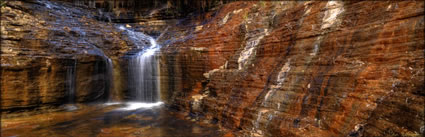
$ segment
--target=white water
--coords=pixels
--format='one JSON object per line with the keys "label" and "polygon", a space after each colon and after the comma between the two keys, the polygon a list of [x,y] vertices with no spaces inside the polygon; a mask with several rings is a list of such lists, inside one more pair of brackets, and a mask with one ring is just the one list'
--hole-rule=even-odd
{"label": "white water", "polygon": [[159,90],[158,85],[159,87],[158,70],[158,61],[154,55],[157,48],[150,48],[146,50],[138,53],[132,57],[129,61],[129,86],[131,93],[135,93],[135,97],[136,101],[149,102],[154,102],[159,101]]}
{"label": "white water", "polygon": [[114,76],[113,78],[113,64],[111,59],[106,57],[105,55],[106,68],[105,79],[106,81],[105,86],[106,90],[105,88],[105,93],[106,97],[105,97],[107,101],[112,101],[112,97],[113,87],[114,84],[113,83]]}
{"label": "white water", "polygon": [[[150,46],[139,52],[131,56],[130,56],[128,64],[128,84],[130,92],[133,96],[133,100],[139,102],[144,102],[141,104],[130,105],[130,109],[135,108],[146,106],[155,106],[163,103],[160,102],[159,85],[159,68],[158,70],[159,63],[156,55],[155,54],[160,48],[156,42],[155,39],[140,32],[136,32],[126,28],[121,25],[118,29],[125,30],[130,39],[131,39],[138,48],[142,48],[146,45],[145,42],[148,42]],[[152,103],[151,105],[145,103]]]}
{"label": "white water", "polygon": [[149,103],[133,102],[129,102],[124,104],[127,105],[123,108],[118,109],[121,110],[134,110],[142,108],[151,108],[155,107],[160,106],[164,103],[162,102]]}
{"label": "white water", "polygon": [[111,102],[103,104],[107,106],[118,105],[123,105],[125,106],[118,109],[116,110],[123,111],[127,111],[136,110],[142,108],[148,109],[156,107],[163,105],[163,102],[148,103],[136,102],[128,102],[124,103],[120,102]]}

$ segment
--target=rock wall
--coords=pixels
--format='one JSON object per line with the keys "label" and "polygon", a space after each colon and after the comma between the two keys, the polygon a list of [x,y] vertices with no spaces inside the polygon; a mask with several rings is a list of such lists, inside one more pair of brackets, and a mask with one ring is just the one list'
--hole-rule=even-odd
{"label": "rock wall", "polygon": [[122,22],[126,23],[137,22],[143,22],[148,21],[152,19],[172,19],[185,17],[191,14],[198,14],[209,10],[220,4],[227,3],[235,0],[142,0],[144,1],[138,0],[58,0],[63,1],[72,2],[74,5],[100,9],[98,10],[103,12],[104,15],[110,15],[111,21],[116,22]]}
{"label": "rock wall", "polygon": [[[161,98],[172,108],[180,111],[201,122],[217,124],[232,131],[238,136],[420,136],[424,134],[424,112],[425,98],[424,83],[424,3],[416,1],[312,1],[269,1],[242,1],[225,4],[214,10],[201,14],[192,14],[184,20],[154,20],[153,24],[161,27],[149,31],[150,21],[141,24],[143,30],[158,34],[158,39],[163,47],[160,54],[161,82]],[[3,112],[48,105],[57,105],[69,102],[86,102],[102,99],[108,94],[115,100],[125,99],[127,95],[127,64],[123,56],[136,47],[122,31],[116,29],[117,25],[97,21],[103,15],[96,10],[87,10],[68,3],[29,0],[27,1],[9,1],[1,10],[1,108]],[[114,85],[110,89],[106,86],[111,77],[107,75],[108,57],[112,60]],[[71,90],[76,92],[74,97],[69,96]],[[164,32],[158,33],[165,26]]]}
{"label": "rock wall", "polygon": [[[8,1],[1,9],[1,105],[2,112],[12,111],[49,105],[57,105],[75,102],[75,103],[99,100],[107,98],[110,94],[116,98],[120,98],[121,89],[124,89],[121,76],[120,57],[124,55],[127,51],[133,49],[134,45],[127,44],[128,39],[113,25],[95,20],[96,12],[66,4],[46,1]],[[114,67],[113,77],[108,72],[112,63]],[[112,79],[116,85],[108,86]]]}
{"label": "rock wall", "polygon": [[162,97],[171,107],[181,111],[199,121],[218,124],[225,128],[232,129],[239,136],[420,136],[424,134],[424,107],[425,103],[424,76],[424,3],[416,1],[365,1],[359,2],[349,1],[309,2],[281,1],[261,2],[235,2],[224,5],[217,10],[204,14],[204,20],[188,20],[186,25],[180,24],[165,32],[166,36],[159,38],[163,43],[161,66],[161,89]]}

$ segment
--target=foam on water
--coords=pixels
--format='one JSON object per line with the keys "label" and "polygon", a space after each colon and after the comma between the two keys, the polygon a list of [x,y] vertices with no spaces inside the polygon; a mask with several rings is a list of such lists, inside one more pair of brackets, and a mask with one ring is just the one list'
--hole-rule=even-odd
{"label": "foam on water", "polygon": [[164,103],[162,102],[149,103],[137,102],[127,102],[129,103],[125,103],[125,107],[119,109],[119,110],[123,110],[127,111],[140,109],[143,108],[151,108],[155,107],[160,106]]}

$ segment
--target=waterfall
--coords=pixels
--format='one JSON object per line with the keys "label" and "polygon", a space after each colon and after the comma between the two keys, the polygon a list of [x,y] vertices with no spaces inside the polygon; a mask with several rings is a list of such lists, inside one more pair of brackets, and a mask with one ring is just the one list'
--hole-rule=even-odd
{"label": "waterfall", "polygon": [[148,102],[155,102],[159,101],[159,84],[158,73],[159,75],[158,68],[158,61],[154,53],[159,49],[156,44],[155,40],[152,38],[150,38],[151,47],[132,56],[129,61],[129,86],[130,92],[134,94],[135,101]]}
{"label": "waterfall", "polygon": [[113,84],[114,86],[113,81],[114,77],[113,76],[113,64],[111,59],[106,56],[105,57],[106,67],[105,80],[106,78],[105,85],[105,100],[109,102],[112,101],[112,100],[113,95],[112,97]]}
{"label": "waterfall", "polygon": [[68,97],[67,99],[67,103],[71,104],[75,103],[75,89],[76,83],[75,85],[76,79],[76,73],[75,75],[76,70],[76,66],[77,62],[76,60],[72,60],[72,62],[66,66],[66,96]]}
{"label": "waterfall", "polygon": [[[96,79],[100,78],[104,80],[104,91],[102,95],[102,99],[105,99],[103,100],[109,102],[113,101],[113,87],[114,83],[113,70],[113,64],[111,58],[110,58],[100,49],[95,46],[91,47],[94,49],[90,50],[83,51],[86,52],[88,54],[100,56],[102,58],[102,62],[96,62],[95,66],[94,67],[94,72],[96,75]],[[98,75],[97,77],[97,74],[104,74],[102,75]]]}
{"label": "waterfall", "polygon": [[133,100],[138,102],[155,103],[160,101],[159,86],[159,61],[155,53],[160,50],[160,46],[156,43],[155,39],[142,33],[133,31],[125,28],[121,25],[120,30],[125,30],[129,37],[134,43],[139,48],[143,48],[146,41],[149,43],[150,47],[144,48],[145,49],[134,54],[129,56],[128,69],[128,84],[129,90],[133,97]]}
{"label": "waterfall", "polygon": [[78,109],[77,106],[74,105],[76,97],[76,88],[75,90],[76,84],[76,73],[77,61],[76,59],[74,60],[66,60],[68,61],[65,66],[66,69],[65,82],[66,98],[67,96],[66,103],[67,103],[64,107],[66,110],[71,111]]}

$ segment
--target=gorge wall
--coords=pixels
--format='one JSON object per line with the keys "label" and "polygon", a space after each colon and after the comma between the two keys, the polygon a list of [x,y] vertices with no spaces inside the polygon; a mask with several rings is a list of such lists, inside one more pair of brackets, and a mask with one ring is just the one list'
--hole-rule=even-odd
{"label": "gorge wall", "polygon": [[90,8],[94,8],[98,9],[103,12],[102,14],[110,16],[110,21],[115,22],[126,22],[124,23],[144,22],[148,21],[152,19],[159,19],[163,20],[172,19],[183,18],[191,14],[199,14],[217,6],[222,4],[227,3],[234,1],[235,0],[142,0],[144,1],[136,0],[58,0],[61,1],[65,1],[70,2],[77,6],[81,6]]}
{"label": "gorge wall", "polygon": [[[160,54],[160,80],[161,98],[171,109],[176,110],[201,123],[216,124],[240,136],[423,136],[425,128],[424,57],[424,2],[412,1],[242,1],[235,2],[224,1],[220,4],[209,7],[201,12],[191,13],[179,11],[186,4],[172,4],[172,14],[168,14],[168,8],[155,11],[154,5],[167,5],[169,1],[144,1],[146,8],[144,14],[133,16],[129,7],[118,8],[102,12],[94,8],[99,1],[63,0],[74,3],[37,0],[11,1],[1,8],[1,113],[49,105],[59,105],[67,103],[72,100],[76,102],[92,102],[109,98],[116,100],[125,100],[128,96],[127,78],[128,72],[126,54],[140,50],[122,30],[117,29],[117,25],[111,22],[106,18],[127,19],[134,21],[129,27],[150,34],[154,34],[162,48]],[[202,1],[190,1],[200,4],[193,9],[203,9]],[[113,15],[105,15],[115,11],[127,14]],[[112,64],[112,75],[106,68]],[[68,97],[71,91],[75,92],[75,97]],[[114,84],[108,88],[108,84],[112,78]]]}
{"label": "gorge wall", "polygon": [[[44,1],[8,1],[1,9],[1,108],[3,113],[24,108],[32,108],[49,105],[58,105],[73,102],[90,102],[103,99],[108,98],[109,94],[118,94],[123,88],[121,73],[121,57],[135,46],[127,42],[128,40],[113,24],[101,22],[95,20],[95,11],[79,8],[69,4]],[[109,72],[108,66],[114,66],[113,78]],[[115,85],[109,86],[112,77]],[[115,95],[116,98],[121,95]]]}
{"label": "gorge wall", "polygon": [[185,113],[202,122],[218,123],[220,126],[238,131],[240,136],[419,136],[424,134],[424,45],[424,3],[416,1],[365,1],[359,2],[349,1],[309,2],[281,1],[269,2],[262,1],[258,2],[232,2],[221,7],[217,11],[206,13],[203,20],[190,19],[191,25],[179,25],[168,30],[161,39],[166,47],[162,48],[161,74],[162,78],[162,93],[172,107]]}

